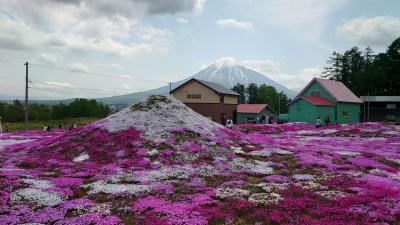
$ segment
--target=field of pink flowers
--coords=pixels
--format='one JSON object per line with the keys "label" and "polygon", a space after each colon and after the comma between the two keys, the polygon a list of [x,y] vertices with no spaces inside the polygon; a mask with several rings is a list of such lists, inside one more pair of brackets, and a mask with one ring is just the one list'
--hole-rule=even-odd
{"label": "field of pink flowers", "polygon": [[[172,99],[157,97],[141,105],[136,105],[97,123],[71,131],[54,133],[26,132],[0,135],[0,224],[22,224],[27,223],[52,224],[277,224],[400,224],[400,126],[375,123],[335,126],[318,129],[304,123],[276,125],[242,125],[230,130],[209,122]],[[157,117],[162,119],[153,125]],[[125,124],[121,130],[118,124]]]}

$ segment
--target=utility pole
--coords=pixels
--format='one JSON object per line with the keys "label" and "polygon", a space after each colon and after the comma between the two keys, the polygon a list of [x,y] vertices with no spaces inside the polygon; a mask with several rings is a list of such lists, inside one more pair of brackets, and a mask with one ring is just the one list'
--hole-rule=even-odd
{"label": "utility pole", "polygon": [[370,122],[370,95],[368,92],[368,103],[367,101],[368,106],[368,110],[367,113],[368,111],[367,117],[367,121]]}
{"label": "utility pole", "polygon": [[280,94],[278,94],[278,120],[279,122],[280,108]]}
{"label": "utility pole", "polygon": [[26,75],[25,92],[25,105],[24,109],[25,115],[25,130],[28,130],[28,104],[29,106],[28,101],[28,87],[29,89],[28,84],[29,83],[28,76],[28,65],[29,65],[28,61],[23,65],[25,65],[26,71]]}
{"label": "utility pole", "polygon": [[172,88],[172,84],[173,83],[169,82],[169,93],[171,97],[172,93],[171,95]]}

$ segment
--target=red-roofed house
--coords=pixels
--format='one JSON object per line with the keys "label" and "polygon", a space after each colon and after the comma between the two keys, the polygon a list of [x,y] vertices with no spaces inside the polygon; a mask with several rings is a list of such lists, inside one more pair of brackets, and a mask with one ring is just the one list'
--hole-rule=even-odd
{"label": "red-roofed house", "polygon": [[246,123],[246,122],[249,118],[250,120],[263,121],[267,120],[267,118],[271,116],[275,113],[273,109],[267,104],[239,104],[237,108],[237,123],[240,124]]}
{"label": "red-roofed house", "polygon": [[289,103],[289,122],[303,122],[314,123],[319,116],[323,122],[327,116],[330,118],[331,123],[337,122],[341,124],[358,123],[360,119],[360,107],[363,102],[341,82],[318,78],[314,78],[294,99],[293,101]]}

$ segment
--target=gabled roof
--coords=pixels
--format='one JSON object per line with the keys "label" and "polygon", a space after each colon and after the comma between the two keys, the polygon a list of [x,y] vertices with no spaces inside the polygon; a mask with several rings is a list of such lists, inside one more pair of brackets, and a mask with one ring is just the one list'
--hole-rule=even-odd
{"label": "gabled roof", "polygon": [[176,92],[175,91],[188,83],[192,81],[195,81],[205,86],[219,94],[228,95],[232,95],[239,96],[239,94],[219,84],[198,79],[192,78],[174,89],[173,89],[170,93]]}
{"label": "gabled roof", "polygon": [[363,103],[361,99],[360,99],[350,90],[341,82],[325,79],[319,78],[315,78],[296,96],[295,100],[300,97],[302,96],[302,95],[308,88],[313,82],[317,82],[338,102],[360,103]]}
{"label": "gabled roof", "polygon": [[267,107],[271,109],[274,113],[274,110],[267,104],[239,104],[237,108],[237,112],[240,113],[259,113]]}
{"label": "gabled roof", "polygon": [[309,102],[314,105],[329,106],[334,106],[335,104],[335,102],[333,102],[327,99],[315,96],[303,96],[299,98],[300,100],[300,98],[305,100]]}

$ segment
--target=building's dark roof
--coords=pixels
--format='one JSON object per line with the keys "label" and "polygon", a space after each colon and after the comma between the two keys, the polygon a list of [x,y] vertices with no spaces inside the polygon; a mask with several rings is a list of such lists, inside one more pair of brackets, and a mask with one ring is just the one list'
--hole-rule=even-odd
{"label": "building's dark roof", "polygon": [[400,96],[360,96],[360,100],[361,99],[366,102],[400,102]]}
{"label": "building's dark roof", "polygon": [[273,111],[271,107],[270,108],[268,104],[239,104],[237,108],[237,112],[240,113],[259,113],[267,107],[271,109]]}
{"label": "building's dark roof", "polygon": [[170,93],[172,93],[189,82],[191,81],[195,81],[211,89],[220,94],[228,95],[232,95],[239,96],[239,94],[219,84],[193,78],[172,90]]}
{"label": "building's dark roof", "polygon": [[314,81],[319,83],[337,102],[360,103],[363,103],[361,99],[356,96],[352,91],[341,82],[330,80],[319,78],[315,78],[294,98],[296,99],[302,97],[302,95]]}

